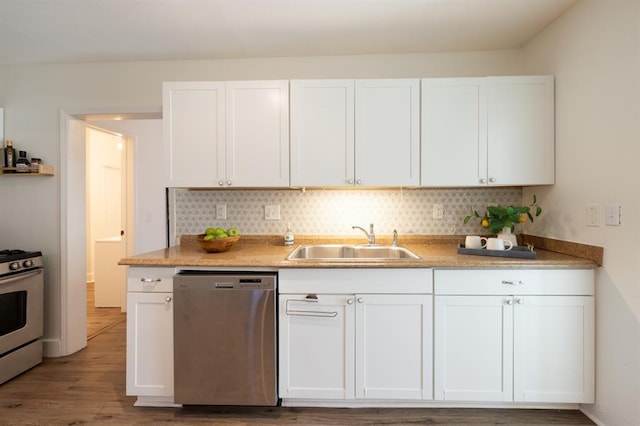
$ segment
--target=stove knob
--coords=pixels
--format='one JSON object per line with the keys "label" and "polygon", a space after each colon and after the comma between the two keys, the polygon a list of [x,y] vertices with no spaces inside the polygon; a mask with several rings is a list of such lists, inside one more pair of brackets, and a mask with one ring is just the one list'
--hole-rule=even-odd
{"label": "stove knob", "polygon": [[9,269],[13,271],[18,270],[20,267],[20,263],[18,262],[13,262],[9,264]]}
{"label": "stove knob", "polygon": [[30,258],[29,260],[25,260],[23,263],[23,265],[26,269],[27,268],[33,267],[33,262]]}

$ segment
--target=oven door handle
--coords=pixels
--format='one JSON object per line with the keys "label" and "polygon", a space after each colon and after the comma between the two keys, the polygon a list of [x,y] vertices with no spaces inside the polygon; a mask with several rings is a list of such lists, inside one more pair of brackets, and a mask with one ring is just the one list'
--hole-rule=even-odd
{"label": "oven door handle", "polygon": [[43,272],[42,268],[37,270],[33,271],[16,275],[6,278],[0,278],[0,284],[5,285],[3,284],[8,284],[13,282],[25,279],[42,273]]}

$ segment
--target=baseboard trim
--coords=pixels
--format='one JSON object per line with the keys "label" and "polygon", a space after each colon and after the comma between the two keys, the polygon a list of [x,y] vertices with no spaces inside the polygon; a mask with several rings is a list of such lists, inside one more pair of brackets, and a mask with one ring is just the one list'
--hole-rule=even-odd
{"label": "baseboard trim", "polygon": [[43,339],[43,356],[51,358],[63,356],[62,351],[62,345],[60,339]]}

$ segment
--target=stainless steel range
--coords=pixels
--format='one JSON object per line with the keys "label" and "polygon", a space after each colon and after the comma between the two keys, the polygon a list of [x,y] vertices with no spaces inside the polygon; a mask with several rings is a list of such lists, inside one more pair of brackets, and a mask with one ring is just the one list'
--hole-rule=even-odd
{"label": "stainless steel range", "polygon": [[43,346],[42,347],[44,286],[42,252],[28,252],[21,250],[0,250],[0,384],[1,384],[42,362]]}

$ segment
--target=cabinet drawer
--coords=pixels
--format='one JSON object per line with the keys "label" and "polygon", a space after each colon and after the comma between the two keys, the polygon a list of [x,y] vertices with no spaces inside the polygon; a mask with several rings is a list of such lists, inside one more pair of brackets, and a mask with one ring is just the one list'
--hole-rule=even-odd
{"label": "cabinet drawer", "polygon": [[341,294],[352,293],[375,294],[431,294],[433,289],[433,278],[431,269],[388,268],[374,269],[362,269],[358,268],[348,269],[280,269],[279,274],[279,293],[302,294],[310,293],[323,294]]}
{"label": "cabinet drawer", "polygon": [[175,273],[175,268],[140,267],[129,267],[127,277],[127,292],[173,292],[173,277]]}
{"label": "cabinet drawer", "polygon": [[466,269],[462,270],[434,270],[434,294],[467,295],[509,295],[513,294],[524,295],[594,295],[594,271],[590,269],[559,269],[553,270],[531,269],[515,269],[485,270]]}

